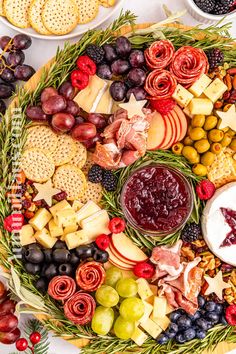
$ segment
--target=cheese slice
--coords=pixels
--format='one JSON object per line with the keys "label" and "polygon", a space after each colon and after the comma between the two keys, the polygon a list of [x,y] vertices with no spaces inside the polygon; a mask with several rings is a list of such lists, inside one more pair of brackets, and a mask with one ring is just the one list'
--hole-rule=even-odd
{"label": "cheese slice", "polygon": [[49,209],[51,213],[53,216],[54,218],[56,214],[56,213],[61,210],[70,209],[71,209],[71,205],[65,200],[62,200],[62,201],[54,205]]}
{"label": "cheese slice", "polygon": [[25,224],[27,225],[23,225],[20,231],[19,230],[20,242],[21,246],[25,246],[36,242],[34,235],[34,231],[33,227],[29,224]]}
{"label": "cheese slice", "polygon": [[79,210],[85,205],[78,200],[74,200],[72,204],[72,208],[77,212]]}
{"label": "cheese slice", "polygon": [[48,226],[49,228],[50,235],[53,237],[58,237],[63,235],[63,230],[62,226],[58,226],[55,222],[54,219],[51,219],[49,222]]}
{"label": "cheese slice", "polygon": [[196,97],[202,96],[201,95],[207,87],[211,84],[212,80],[205,74],[203,74],[189,89],[190,92]]}
{"label": "cheese slice", "polygon": [[188,107],[192,115],[200,115],[198,114],[207,115],[211,115],[211,114],[213,110],[213,104],[211,100],[207,98],[193,98]]}
{"label": "cheese slice", "polygon": [[140,325],[149,335],[155,339],[156,339],[161,332],[162,332],[162,328],[158,325],[152,320],[149,317],[146,321],[141,323]]}
{"label": "cheese slice", "polygon": [[161,318],[165,317],[167,308],[167,299],[164,297],[159,297],[155,296],[154,298],[153,315],[154,318]]}
{"label": "cheese slice", "polygon": [[89,241],[94,241],[97,236],[101,234],[109,234],[110,232],[109,227],[108,229],[109,220],[110,222],[109,216],[106,210],[101,210],[86,218],[81,221],[81,226],[87,234],[89,239]]}
{"label": "cheese slice", "polygon": [[161,318],[157,318],[153,317],[153,313],[150,317],[150,319],[154,322],[164,331],[167,329],[170,323],[170,319],[166,316],[165,316]]}
{"label": "cheese slice", "polygon": [[84,230],[81,230],[65,235],[64,240],[69,250],[73,249],[81,245],[88,243],[89,239],[86,231]]}
{"label": "cheese slice", "polygon": [[218,99],[222,97],[222,95],[226,92],[228,88],[224,83],[223,81],[222,81],[218,78],[216,78],[204,91],[204,93],[213,103],[217,101]]}
{"label": "cheese slice", "polygon": [[137,327],[136,327],[131,337],[131,341],[132,339],[137,345],[141,347],[148,338],[148,337],[142,330]]}
{"label": "cheese slice", "polygon": [[66,234],[74,232],[78,230],[78,226],[75,222],[75,224],[71,224],[65,227],[63,231],[63,235],[67,235]]}
{"label": "cheese slice", "polygon": [[34,236],[37,242],[43,246],[44,247],[49,249],[53,248],[53,247],[57,241],[57,238],[51,237],[48,230],[45,228],[44,228],[41,230],[36,232]]}
{"label": "cheese slice", "polygon": [[150,288],[149,284],[146,279],[142,278],[140,278],[136,280],[136,281],[138,285],[138,293],[141,299],[144,300],[145,300],[153,296],[153,293],[151,289]]}
{"label": "cheese slice", "polygon": [[60,226],[66,227],[72,224],[76,224],[77,222],[77,217],[75,212],[72,208],[70,209],[60,210],[56,212],[55,217],[54,215],[54,220],[57,225]]}
{"label": "cheese slice", "polygon": [[94,112],[96,113],[105,114],[111,114],[112,112],[113,100],[110,93],[110,86],[112,82],[110,80],[108,83],[108,87],[107,87],[98,104]]}
{"label": "cheese slice", "polygon": [[147,302],[145,301],[143,301],[144,307],[144,312],[143,316],[139,319],[138,323],[146,322],[146,321],[150,316],[153,310],[153,306]]}
{"label": "cheese slice", "polygon": [[97,205],[97,204],[92,201],[89,201],[76,213],[77,217],[77,221],[80,226],[82,220],[87,218],[99,211],[102,209]]}
{"label": "cheese slice", "polygon": [[38,231],[43,229],[50,220],[52,217],[51,213],[45,208],[42,208],[38,210],[34,216],[34,217],[29,220],[29,224],[32,225],[33,228]]}
{"label": "cheese slice", "polygon": [[178,84],[174,93],[172,96],[173,99],[182,107],[187,107],[193,98],[194,97],[192,93],[191,93],[181,85],[179,84]]}

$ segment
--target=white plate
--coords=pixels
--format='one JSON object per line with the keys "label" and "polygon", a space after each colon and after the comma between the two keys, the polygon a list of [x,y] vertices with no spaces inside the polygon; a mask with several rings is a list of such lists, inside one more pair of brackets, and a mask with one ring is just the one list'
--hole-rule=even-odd
{"label": "white plate", "polygon": [[93,29],[99,26],[110,18],[114,13],[120,9],[125,0],[117,0],[115,5],[113,7],[107,8],[100,6],[99,7],[99,12],[95,19],[87,24],[79,25],[71,32],[65,35],[60,36],[52,35],[41,35],[31,28],[19,28],[11,24],[5,17],[1,16],[0,17],[1,22],[5,25],[16,31],[23,33],[35,38],[47,40],[63,40],[73,38],[78,36],[84,33],[88,30]]}

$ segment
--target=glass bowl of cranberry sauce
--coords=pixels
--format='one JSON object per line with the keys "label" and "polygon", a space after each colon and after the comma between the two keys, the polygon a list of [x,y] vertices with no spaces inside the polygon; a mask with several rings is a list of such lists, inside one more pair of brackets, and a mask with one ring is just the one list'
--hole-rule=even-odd
{"label": "glass bowl of cranberry sauce", "polygon": [[192,212],[193,206],[193,192],[190,184],[183,174],[178,171],[177,169],[160,164],[155,164],[142,167],[134,171],[127,180],[122,190],[121,197],[121,204],[124,215],[130,225],[137,230],[142,233],[149,236],[164,236],[175,233],[186,223]]}

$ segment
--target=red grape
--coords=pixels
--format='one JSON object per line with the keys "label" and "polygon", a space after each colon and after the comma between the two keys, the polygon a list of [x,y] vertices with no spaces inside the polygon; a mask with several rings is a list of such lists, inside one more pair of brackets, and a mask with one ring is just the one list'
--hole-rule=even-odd
{"label": "red grape", "polygon": [[58,91],[54,88],[52,87],[48,87],[44,89],[41,94],[41,101],[42,103],[46,101],[52,96],[54,96],[58,95]]}
{"label": "red grape", "polygon": [[106,120],[102,114],[94,113],[90,113],[87,118],[89,122],[94,124],[95,125],[97,129],[101,129],[105,127],[107,125],[107,121]]}
{"label": "red grape", "polygon": [[147,94],[145,90],[141,87],[134,87],[129,89],[126,95],[126,97],[129,101],[131,94],[135,94],[134,95],[137,101],[141,100],[145,100],[147,96]]}
{"label": "red grape", "polygon": [[97,133],[95,125],[91,123],[82,123],[73,128],[72,133],[72,137],[76,140],[82,142],[95,137],[96,133]]}
{"label": "red grape", "polygon": [[8,54],[7,61],[8,65],[12,66],[10,67],[15,67],[24,63],[25,57],[24,53],[20,50],[18,50],[11,52]]}
{"label": "red grape", "polygon": [[129,57],[129,61],[132,67],[137,68],[137,67],[141,67],[145,64],[145,60],[144,53],[140,50],[134,49],[136,50],[132,50]]}
{"label": "red grape", "polygon": [[134,68],[130,70],[127,76],[127,79],[130,86],[142,86],[145,82],[146,78],[146,74],[145,71],[139,68]]}
{"label": "red grape", "polygon": [[51,114],[49,115],[55,114],[61,112],[65,110],[67,105],[66,100],[63,96],[57,95],[56,95],[48,98],[48,100],[43,102],[42,107],[43,111],[47,114]]}
{"label": "red grape", "polygon": [[7,332],[1,333],[0,331],[0,342],[4,344],[12,344],[16,342],[20,337],[21,332],[20,332],[19,328],[17,328],[11,332]]}
{"label": "red grape", "polygon": [[81,123],[84,123],[85,121],[85,120],[82,116],[78,116],[76,117],[75,118],[75,124],[76,126]]}
{"label": "red grape", "polygon": [[80,108],[78,104],[74,101],[72,100],[68,100],[67,102],[67,106],[65,110],[65,112],[74,115],[72,116],[77,116],[80,112]]}
{"label": "red grape", "polygon": [[95,137],[94,137],[83,142],[84,146],[85,144],[86,149],[91,149],[95,147],[97,142],[102,142],[102,138],[100,134],[96,134]]}
{"label": "red grape", "polygon": [[66,98],[68,100],[72,100],[74,98],[75,94],[75,89],[72,85],[71,82],[67,81],[65,82],[60,86],[59,90],[59,94],[60,94]]}
{"label": "red grape", "polygon": [[24,50],[28,49],[31,46],[32,42],[31,38],[28,35],[24,34],[18,34],[14,36],[13,40],[13,44],[14,48]]}
{"label": "red grape", "polygon": [[0,83],[0,98],[7,98],[11,97],[12,93],[13,95],[14,90],[14,86],[9,83]]}
{"label": "red grape", "polygon": [[16,80],[15,75],[14,77],[14,73],[12,69],[5,67],[7,68],[5,68],[2,70],[0,75],[1,79],[7,82],[15,82]]}
{"label": "red grape", "polygon": [[[8,44],[11,40],[12,39],[8,36],[3,36],[1,37],[0,38],[0,48],[3,50],[5,50],[5,48],[6,48]],[[11,49],[12,45],[10,46],[9,47],[7,51],[6,49],[7,52]]]}
{"label": "red grape", "polygon": [[110,89],[110,93],[112,97],[115,101],[123,101],[125,97],[127,92],[127,88],[124,82],[120,81],[115,81],[111,84]]}
{"label": "red grape", "polygon": [[57,131],[63,132],[67,132],[71,130],[75,123],[75,119],[74,116],[68,113],[56,113],[58,114],[54,114],[51,121],[52,127]]}
{"label": "red grape", "polygon": [[116,39],[116,51],[120,57],[126,57],[130,54],[132,47],[130,42],[127,37],[121,36]]}
{"label": "red grape", "polygon": [[28,118],[34,121],[46,121],[48,117],[44,112],[40,106],[28,106],[26,110],[26,114],[27,118]]}
{"label": "red grape", "polygon": [[18,325],[18,319],[15,315],[11,314],[6,314],[0,317],[0,332],[10,332],[14,330]]}
{"label": "red grape", "polygon": [[119,59],[115,61],[114,61],[111,66],[111,70],[114,75],[122,75],[128,72],[130,68],[130,65],[128,61],[127,60]]}
{"label": "red grape", "polygon": [[24,65],[26,64],[22,65],[18,65],[15,69],[15,70],[14,74],[17,80],[26,81],[27,81],[34,75],[35,71],[33,67],[28,65]]}
{"label": "red grape", "polygon": [[4,315],[5,314],[14,313],[15,311],[15,307],[16,305],[14,301],[9,299],[6,300],[0,304],[0,316]]}

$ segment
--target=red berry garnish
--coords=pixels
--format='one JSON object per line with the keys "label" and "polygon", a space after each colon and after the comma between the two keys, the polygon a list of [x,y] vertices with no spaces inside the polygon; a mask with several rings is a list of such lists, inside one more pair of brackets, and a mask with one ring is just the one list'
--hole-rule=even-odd
{"label": "red berry garnish", "polygon": [[4,219],[4,227],[8,232],[19,231],[20,231],[24,223],[24,216],[20,213],[14,213],[8,216]]}
{"label": "red berry garnish", "polygon": [[108,235],[104,234],[99,235],[96,239],[95,242],[99,249],[104,250],[106,250],[108,247],[110,243],[110,239]]}
{"label": "red berry garnish", "polygon": [[151,107],[157,111],[158,112],[164,115],[168,114],[171,110],[175,107],[176,103],[173,99],[170,98],[170,99],[151,100],[150,101]]}
{"label": "red berry garnish", "polygon": [[85,73],[80,70],[74,70],[71,74],[71,79],[72,85],[80,90],[81,90],[85,89],[88,85],[89,81],[89,75]]}
{"label": "red berry garnish", "polygon": [[196,192],[198,196],[201,200],[207,200],[211,198],[214,194],[216,189],[214,184],[210,181],[207,179],[203,180],[196,186]]}
{"label": "red berry garnish", "polygon": [[226,319],[228,323],[232,326],[236,326],[236,305],[229,305],[231,306],[227,307],[225,314]]}
{"label": "red berry garnish", "polygon": [[41,334],[38,332],[33,332],[30,336],[30,340],[33,345],[35,345],[39,343],[41,339]]}
{"label": "red berry garnish", "polygon": [[140,278],[150,279],[154,276],[155,272],[155,268],[152,264],[145,262],[141,263],[137,263],[134,267],[133,271],[134,275]]}
{"label": "red berry garnish", "polygon": [[118,217],[114,217],[116,218],[111,219],[109,223],[108,227],[111,233],[113,233],[117,234],[123,232],[125,230],[126,224],[124,220]]}
{"label": "red berry garnish", "polygon": [[95,75],[96,71],[96,65],[93,60],[89,57],[85,55],[79,57],[76,62],[78,68],[83,72],[89,75]]}
{"label": "red berry garnish", "polygon": [[16,342],[16,349],[19,351],[25,351],[28,347],[28,341],[24,338],[19,338]]}

